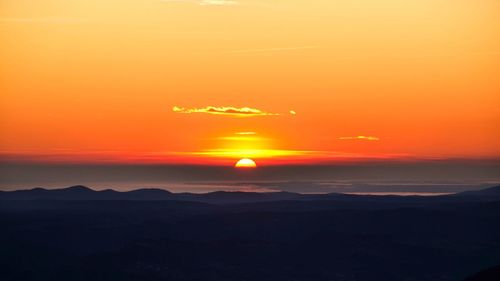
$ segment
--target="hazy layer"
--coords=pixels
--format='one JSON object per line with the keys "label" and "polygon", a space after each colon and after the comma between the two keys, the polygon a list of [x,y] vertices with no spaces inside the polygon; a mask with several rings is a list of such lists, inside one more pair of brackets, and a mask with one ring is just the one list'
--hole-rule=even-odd
{"label": "hazy layer", "polygon": [[0,165],[0,190],[10,190],[37,187],[55,188],[81,184],[97,189],[112,188],[118,190],[128,190],[149,187],[162,188],[177,192],[208,192],[217,190],[272,191],[285,191],[307,193],[350,192],[397,192],[446,193],[477,189],[494,185],[500,183],[500,165],[498,161],[464,162],[400,163],[381,163],[329,166],[275,166],[263,167],[250,171],[243,171],[231,167],[201,166],[130,165],[34,165],[4,164]]}

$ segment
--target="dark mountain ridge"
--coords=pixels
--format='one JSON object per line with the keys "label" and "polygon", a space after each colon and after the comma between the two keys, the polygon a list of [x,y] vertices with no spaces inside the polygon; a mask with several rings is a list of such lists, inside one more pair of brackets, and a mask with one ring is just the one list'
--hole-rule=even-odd
{"label": "dark mountain ridge", "polygon": [[0,192],[0,200],[120,200],[143,201],[171,200],[180,201],[190,201],[210,203],[246,203],[280,201],[320,201],[324,200],[331,201],[366,201],[389,202],[393,201],[402,202],[442,202],[479,201],[495,201],[500,199],[500,186],[496,186],[476,191],[468,191],[449,195],[427,196],[407,196],[385,195],[355,195],[338,193],[316,194],[305,194],[281,191],[264,193],[254,192],[228,191],[219,191],[199,194],[195,193],[173,193],[167,190],[161,189],[148,188],[122,192],[111,189],[97,191],[85,186],[78,185],[66,188],[54,189],[35,188],[26,190],[6,191]]}
{"label": "dark mountain ridge", "polygon": [[[373,196],[338,194],[304,194],[284,192],[265,193],[231,192],[215,192],[203,194],[173,193],[159,189],[142,189],[126,192],[111,190],[95,191],[82,185],[68,188],[53,190],[40,188],[0,193],[0,246],[2,250],[0,257],[0,280],[13,281],[63,280],[68,281],[97,280],[144,281],[148,280],[211,281],[356,281],[399,281],[403,280],[434,281],[452,281],[463,280],[486,268],[500,265],[500,198],[495,187],[475,192],[441,196]],[[468,280],[498,280],[484,277],[496,277],[496,271],[486,271]]]}
{"label": "dark mountain ridge", "polygon": [[495,186],[491,187],[475,191],[469,191],[461,192],[454,195],[461,196],[500,196],[500,186]]}

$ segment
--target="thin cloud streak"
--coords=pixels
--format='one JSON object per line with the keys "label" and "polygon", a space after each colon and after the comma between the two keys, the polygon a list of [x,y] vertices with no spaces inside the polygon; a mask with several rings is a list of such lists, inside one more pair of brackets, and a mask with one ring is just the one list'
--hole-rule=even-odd
{"label": "thin cloud streak", "polygon": [[299,50],[312,49],[316,49],[321,47],[319,46],[314,45],[310,45],[308,46],[304,46],[284,47],[269,48],[255,49],[250,49],[232,50],[226,51],[222,53],[235,54],[256,53],[276,52],[289,51]]}
{"label": "thin cloud streak", "polygon": [[361,136],[356,136],[340,137],[337,139],[342,140],[360,140],[375,141],[379,141],[380,139],[380,138],[373,136],[367,136],[359,135]]}
{"label": "thin cloud streak", "polygon": [[251,157],[258,158],[286,157],[287,156],[297,156],[312,155],[318,152],[315,151],[297,150],[275,149],[209,149],[205,150],[191,152],[178,152],[179,155],[203,156],[210,157],[235,158]]}
{"label": "thin cloud streak", "polygon": [[1,18],[0,16],[0,23],[37,23],[58,24],[71,24],[80,23],[93,22],[94,20],[78,18],[59,18],[55,17],[39,18]]}
{"label": "thin cloud streak", "polygon": [[191,0],[162,0],[159,2],[170,3],[186,3],[197,4],[201,6],[232,6],[237,5],[240,3],[238,1],[230,0]]}
{"label": "thin cloud streak", "polygon": [[199,2],[199,5],[207,6],[226,6],[237,5],[238,3],[237,1],[225,0],[203,0]]}
{"label": "thin cloud streak", "polygon": [[224,115],[240,117],[268,116],[277,116],[282,114],[276,113],[267,112],[259,109],[247,107],[238,108],[229,106],[225,107],[207,106],[203,108],[185,108],[177,106],[172,107],[172,112],[188,114],[193,113],[203,113],[217,115]]}

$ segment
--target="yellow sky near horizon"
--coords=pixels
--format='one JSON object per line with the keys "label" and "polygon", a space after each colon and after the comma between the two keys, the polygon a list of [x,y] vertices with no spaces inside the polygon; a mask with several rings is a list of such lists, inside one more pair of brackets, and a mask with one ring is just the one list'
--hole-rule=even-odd
{"label": "yellow sky near horizon", "polygon": [[[500,17],[500,2],[492,0],[379,0],[328,1],[292,0],[247,1],[209,0],[148,1],[130,0],[3,0],[0,7],[0,151],[10,159],[33,159],[36,154],[68,161],[103,161],[204,162],[217,157],[227,159],[246,157],[253,152],[256,158],[273,158],[276,163],[296,160],[313,162],[341,158],[483,158],[500,156]],[[198,109],[230,107],[255,109],[274,115],[250,116],[196,112],[186,114],[172,110],[175,106],[186,109]],[[240,137],[237,132],[256,132],[255,136]]]}

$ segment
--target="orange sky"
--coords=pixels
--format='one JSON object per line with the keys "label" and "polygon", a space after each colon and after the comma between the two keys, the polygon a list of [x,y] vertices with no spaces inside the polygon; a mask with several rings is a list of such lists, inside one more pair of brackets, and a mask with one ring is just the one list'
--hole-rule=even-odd
{"label": "orange sky", "polygon": [[[384,0],[320,1],[302,0],[236,1],[220,0],[3,0],[0,5],[0,150],[3,158],[16,161],[202,163],[233,163],[237,158],[250,157],[261,163],[277,164],[301,162],[314,163],[328,161],[378,159],[481,158],[500,157],[500,4],[495,0]],[[236,114],[238,109],[246,107],[266,114]],[[210,107],[233,107],[231,114],[223,114]]]}

